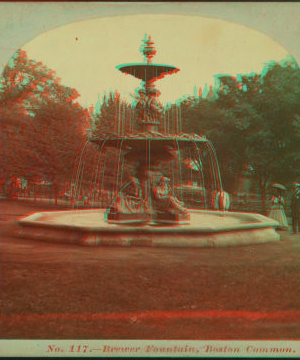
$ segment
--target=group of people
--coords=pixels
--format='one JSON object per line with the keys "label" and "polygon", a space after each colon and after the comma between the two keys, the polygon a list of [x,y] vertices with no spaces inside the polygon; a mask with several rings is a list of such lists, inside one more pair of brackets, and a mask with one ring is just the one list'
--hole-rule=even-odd
{"label": "group of people", "polygon": [[[271,204],[269,213],[268,214],[269,217],[274,219],[280,224],[279,228],[284,229],[288,229],[288,223],[285,212],[284,208],[285,204],[281,188],[274,188],[274,193],[270,200]],[[291,209],[292,221],[292,231],[295,235],[299,233],[300,221],[300,183],[294,183],[294,187],[292,196],[290,204]]]}

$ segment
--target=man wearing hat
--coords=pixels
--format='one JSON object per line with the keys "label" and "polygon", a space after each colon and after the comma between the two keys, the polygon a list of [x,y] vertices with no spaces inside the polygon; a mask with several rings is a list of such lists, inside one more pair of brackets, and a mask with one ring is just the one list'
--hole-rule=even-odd
{"label": "man wearing hat", "polygon": [[298,234],[299,230],[299,226],[300,208],[300,184],[298,183],[294,183],[294,191],[292,197],[291,203],[292,223],[292,230],[294,234]]}

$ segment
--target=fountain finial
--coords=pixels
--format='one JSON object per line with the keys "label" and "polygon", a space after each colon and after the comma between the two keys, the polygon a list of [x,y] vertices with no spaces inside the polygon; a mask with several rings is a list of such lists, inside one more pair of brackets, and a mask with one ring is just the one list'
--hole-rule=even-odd
{"label": "fountain finial", "polygon": [[151,39],[151,36],[146,34],[145,33],[145,37],[142,41],[142,45],[140,47],[140,51],[143,55],[144,57],[144,61],[148,63],[152,63],[152,59],[156,53],[155,46],[154,48],[154,43]]}

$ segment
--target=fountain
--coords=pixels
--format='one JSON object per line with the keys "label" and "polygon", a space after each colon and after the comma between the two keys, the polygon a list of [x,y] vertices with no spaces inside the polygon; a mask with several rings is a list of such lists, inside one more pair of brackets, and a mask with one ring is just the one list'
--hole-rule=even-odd
{"label": "fountain", "polygon": [[[167,75],[175,74],[179,69],[170,65],[156,64],[152,62],[156,51],[151,38],[146,36],[140,49],[144,57],[144,63],[120,64],[117,69],[142,81],[142,85],[137,92],[137,102],[135,108],[139,116],[139,131],[119,134],[112,134],[90,139],[89,143],[97,146],[99,156],[96,167],[93,194],[96,186],[101,195],[99,202],[93,202],[94,208],[87,210],[76,210],[45,212],[36,213],[19,220],[18,236],[35,239],[66,242],[83,245],[98,245],[188,247],[211,247],[258,243],[279,240],[279,236],[275,230],[278,222],[258,214],[229,212],[229,196],[223,189],[216,155],[212,144],[206,137],[194,134],[163,133],[161,123],[163,108],[158,98],[160,93],[155,87],[155,82]],[[85,146],[80,157],[73,195],[80,194],[83,175]],[[108,185],[114,186],[113,196],[104,208],[102,195],[106,193]],[[114,162],[115,171],[109,177],[104,164]]]}

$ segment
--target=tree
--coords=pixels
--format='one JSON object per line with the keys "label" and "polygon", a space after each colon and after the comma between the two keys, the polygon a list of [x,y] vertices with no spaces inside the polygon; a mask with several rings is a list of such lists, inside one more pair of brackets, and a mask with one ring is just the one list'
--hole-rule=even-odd
{"label": "tree", "polygon": [[[270,63],[266,65],[262,74],[253,74],[240,76],[239,81],[235,78],[222,78],[219,92],[218,105],[225,110],[232,124],[236,123],[238,127],[246,126],[245,137],[238,133],[233,139],[235,148],[242,138],[243,142],[239,152],[245,160],[246,164],[250,165],[253,170],[253,174],[257,180],[260,188],[263,204],[265,204],[266,187],[269,181],[280,181],[285,183],[299,176],[300,162],[299,164],[300,144],[299,132],[300,128],[299,118],[300,110],[299,100],[300,90],[300,71],[298,65],[290,59],[277,63]],[[248,108],[248,116],[242,120],[243,109]]]}
{"label": "tree", "polygon": [[218,77],[219,82],[216,99],[209,101],[202,99],[191,98],[181,103],[183,128],[184,132],[194,132],[205,135],[214,143],[225,183],[229,185],[228,172],[237,177],[246,169],[250,169],[260,188],[263,204],[265,204],[266,190],[267,184],[272,181],[278,181],[286,184],[300,176],[300,165],[299,161],[300,153],[300,100],[300,71],[298,65],[292,58],[288,57],[279,63],[271,62],[267,64],[261,74],[252,73],[234,76],[228,75],[222,75]]}
{"label": "tree", "polygon": [[13,176],[24,176],[25,172],[29,177],[33,177],[35,174],[30,173],[26,167],[26,163],[25,158],[30,154],[30,148],[25,146],[26,140],[30,131],[32,118],[21,112],[11,112],[7,109],[0,109],[0,125],[1,129],[0,134],[0,149],[1,153],[0,160],[0,178],[8,181]]}
{"label": "tree", "polygon": [[216,100],[212,101],[204,99],[198,99],[182,105],[182,114],[183,132],[190,133],[195,133],[205,135],[214,145],[216,151],[224,185],[227,190],[231,191],[234,184],[234,178],[239,176],[243,168],[245,160],[244,138],[248,128],[251,110],[245,103],[241,108],[234,107],[227,109],[220,108]]}
{"label": "tree", "polygon": [[100,110],[98,113],[94,112],[91,117],[92,135],[94,137],[102,136],[106,134],[120,134],[137,131],[137,113],[133,105],[129,104],[123,100],[121,98],[120,94],[116,91],[113,92],[111,91],[108,96],[104,95]]}
{"label": "tree", "polygon": [[38,179],[47,179],[56,183],[60,180],[70,178],[78,149],[87,138],[85,129],[89,127],[87,110],[83,109],[75,100],[79,95],[76,90],[61,84],[54,71],[49,69],[39,62],[27,58],[26,52],[18,49],[5,68],[1,77],[0,98],[1,144],[1,165],[2,177],[21,176],[34,181]]}
{"label": "tree", "polygon": [[87,112],[78,105],[66,103],[60,103],[52,102],[38,110],[34,122],[33,131],[34,137],[31,143],[31,148],[34,149],[34,159],[37,163],[40,175],[52,181],[69,177],[73,170],[75,157],[87,139],[85,129],[88,125]]}
{"label": "tree", "polygon": [[249,136],[248,148],[249,160],[254,169],[254,173],[257,177],[264,197],[265,187],[269,181],[279,181],[285,183],[295,180],[300,174],[300,105],[299,101],[300,97],[300,68],[295,64],[292,65],[289,61],[278,64],[272,64],[268,66],[262,80],[260,98],[253,104],[262,117],[262,121],[256,124],[255,129]]}
{"label": "tree", "polygon": [[23,111],[31,113],[34,109],[39,108],[44,104],[50,101],[65,102],[70,102],[77,98],[79,95],[76,90],[61,84],[61,80],[57,77],[54,70],[49,69],[40,62],[30,59],[28,59],[26,52],[19,48],[11,58],[5,67],[2,73],[0,88],[0,107],[10,109],[11,111],[16,107],[23,108]]}

